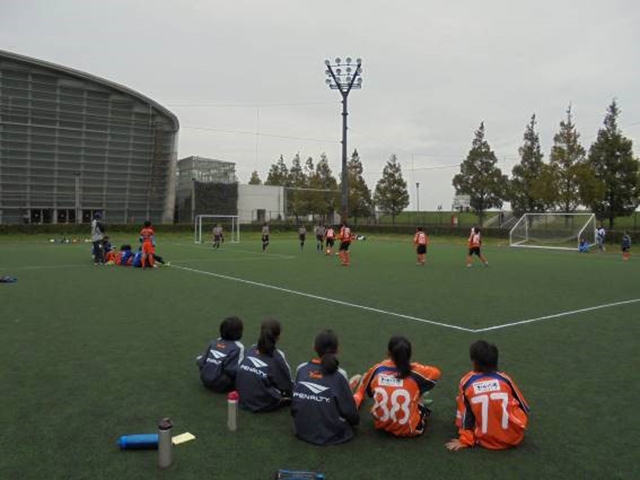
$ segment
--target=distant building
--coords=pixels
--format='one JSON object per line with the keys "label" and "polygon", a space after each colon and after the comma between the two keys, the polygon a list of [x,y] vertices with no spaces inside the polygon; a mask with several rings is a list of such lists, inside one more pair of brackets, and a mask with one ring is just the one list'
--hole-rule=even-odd
{"label": "distant building", "polygon": [[177,220],[181,223],[193,223],[195,215],[202,214],[236,215],[237,210],[237,197],[238,193],[235,163],[231,162],[195,156],[179,159],[177,164],[176,213]]}
{"label": "distant building", "polygon": [[273,220],[280,220],[284,219],[285,188],[281,186],[253,185],[239,185],[238,194],[238,213],[240,223],[245,224],[254,222],[261,223]]}
{"label": "distant building", "polygon": [[179,125],[177,117],[163,106],[145,96],[117,83],[66,67],[0,50],[0,223],[74,223],[89,222],[96,211],[101,211],[108,223],[142,222],[147,218],[157,223],[172,223],[175,200],[175,171],[177,136]]}

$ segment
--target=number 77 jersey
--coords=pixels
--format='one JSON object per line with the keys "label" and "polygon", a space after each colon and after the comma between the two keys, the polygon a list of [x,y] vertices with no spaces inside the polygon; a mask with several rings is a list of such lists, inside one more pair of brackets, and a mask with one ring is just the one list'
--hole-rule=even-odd
{"label": "number 77 jersey", "polygon": [[459,438],[462,443],[468,446],[478,445],[491,449],[503,449],[516,446],[522,442],[528,422],[529,407],[525,399],[513,380],[507,375],[501,372],[483,373],[473,371],[466,374],[460,381],[457,402],[456,424],[459,429]]}

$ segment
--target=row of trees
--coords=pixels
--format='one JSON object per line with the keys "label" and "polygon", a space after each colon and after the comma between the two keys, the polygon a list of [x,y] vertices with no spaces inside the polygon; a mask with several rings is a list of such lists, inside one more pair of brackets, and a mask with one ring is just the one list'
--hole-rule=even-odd
{"label": "row of trees", "polygon": [[482,122],[476,132],[471,149],[452,182],[457,194],[469,195],[472,206],[481,217],[488,208],[501,208],[504,201],[509,201],[515,215],[527,212],[575,212],[581,205],[590,208],[600,219],[609,219],[609,226],[613,228],[615,216],[630,215],[640,203],[640,162],[633,156],[632,141],[623,136],[618,125],[619,108],[615,100],[608,108],[603,127],[599,130],[596,141],[590,146],[588,153],[580,142],[580,135],[573,120],[571,106],[567,109],[566,116],[555,136],[548,163],[544,162],[544,156],[541,150],[535,114],[526,126],[522,145],[519,149],[520,162],[513,168],[510,180],[497,166],[497,158],[485,138],[485,128]]}
{"label": "row of trees", "polygon": [[[309,156],[303,164],[299,154],[294,155],[288,167],[282,155],[275,164],[271,165],[264,185],[286,186],[286,213],[296,217],[296,221],[302,216],[313,214],[324,217],[339,209],[341,196],[341,182],[334,177],[325,153],[322,153],[317,163]],[[358,218],[367,218],[373,215],[375,206],[382,211],[390,213],[394,218],[408,206],[409,200],[406,181],[403,179],[401,167],[395,155],[391,156],[385,167],[381,178],[378,182],[373,196],[363,176],[363,166],[358,153],[355,149],[347,164],[349,192],[349,216],[357,223]],[[248,184],[262,184],[258,171],[253,171]]]}

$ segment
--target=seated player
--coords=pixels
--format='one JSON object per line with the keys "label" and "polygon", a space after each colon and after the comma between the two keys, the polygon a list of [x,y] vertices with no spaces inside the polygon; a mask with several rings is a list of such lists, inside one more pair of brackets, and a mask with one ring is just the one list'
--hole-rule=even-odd
{"label": "seated player", "polygon": [[132,263],[131,265],[135,268],[145,268],[143,265],[143,254],[144,256],[140,246],[140,249],[135,253],[133,257]]}
{"label": "seated player", "polygon": [[628,261],[630,256],[631,240],[631,238],[628,231],[625,231],[624,235],[623,235],[621,247],[623,259],[624,261]]}
{"label": "seated player", "polygon": [[579,253],[588,253],[589,251],[590,246],[586,240],[585,238],[581,238],[579,244],[579,248],[578,246]]}
{"label": "seated player", "polygon": [[205,387],[219,393],[229,392],[235,389],[235,380],[238,366],[244,356],[244,345],[240,342],[243,332],[243,323],[240,318],[233,316],[224,319],[219,328],[220,336],[209,344],[204,353],[197,358],[197,364],[199,368],[201,381]]}
{"label": "seated player", "polygon": [[103,248],[105,264],[108,265],[114,265],[116,258],[117,254],[113,248],[113,247],[109,240],[109,237],[105,235],[103,242]]}
{"label": "seated player", "polygon": [[473,370],[467,373],[461,380],[458,388],[456,423],[460,435],[445,445],[450,450],[456,450],[477,445],[490,449],[504,449],[517,446],[522,442],[528,422],[529,408],[525,399],[513,380],[506,374],[498,371],[498,350],[496,346],[481,340],[472,344],[470,348],[470,358],[473,364]]}
{"label": "seated player", "polygon": [[294,419],[294,426],[296,437],[315,445],[333,445],[347,442],[355,436],[353,426],[359,424],[359,415],[345,371],[339,368],[339,362],[336,356],[338,349],[338,338],[332,330],[325,330],[317,335],[314,342],[314,350],[318,356],[310,361],[302,364],[298,367],[291,405],[291,413]]}
{"label": "seated player", "polygon": [[132,266],[133,260],[134,255],[132,251],[131,245],[125,244],[120,247],[119,253],[115,256],[115,264],[121,266]]}
{"label": "seated player", "polygon": [[279,322],[273,318],[262,322],[260,335],[257,343],[249,348],[239,366],[236,376],[236,388],[240,397],[240,407],[255,412],[264,412],[273,410],[290,404],[293,385],[290,368],[283,352],[276,348],[281,332],[281,327]]}
{"label": "seated player", "polygon": [[374,404],[370,412],[374,418],[375,428],[386,431],[398,437],[414,437],[424,433],[430,412],[424,405],[423,396],[435,386],[442,373],[437,367],[425,365],[411,361],[412,347],[410,341],[405,336],[393,336],[388,343],[388,354],[389,358],[373,366],[366,374],[356,392],[354,398],[358,407],[364,402],[365,394],[374,399]]}

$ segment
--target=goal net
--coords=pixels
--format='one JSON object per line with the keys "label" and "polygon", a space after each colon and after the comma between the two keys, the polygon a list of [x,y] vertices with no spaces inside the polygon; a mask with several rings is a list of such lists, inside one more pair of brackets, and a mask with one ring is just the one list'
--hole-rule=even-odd
{"label": "goal net", "polygon": [[194,242],[198,244],[213,242],[213,229],[216,225],[222,227],[223,238],[225,242],[240,243],[240,233],[238,216],[226,215],[196,215],[194,234]]}
{"label": "goal net", "polygon": [[595,215],[591,213],[525,213],[510,231],[510,246],[516,247],[540,248],[570,250],[576,250],[583,238],[590,246],[596,243],[596,222]]}

